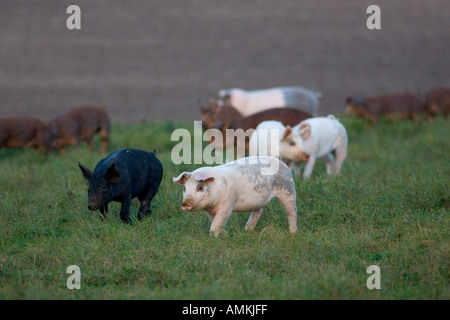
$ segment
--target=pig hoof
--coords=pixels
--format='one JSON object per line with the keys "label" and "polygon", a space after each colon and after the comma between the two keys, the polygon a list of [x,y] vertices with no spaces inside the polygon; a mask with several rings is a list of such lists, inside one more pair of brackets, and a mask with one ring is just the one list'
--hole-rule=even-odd
{"label": "pig hoof", "polygon": [[226,230],[222,229],[217,229],[215,230],[211,230],[210,235],[214,236],[214,237],[218,238],[220,234],[225,235],[227,234]]}
{"label": "pig hoof", "polygon": [[255,226],[247,225],[245,227],[245,231],[250,231],[254,230]]}
{"label": "pig hoof", "polygon": [[147,213],[143,213],[139,212],[138,215],[138,220],[142,220],[144,217],[148,217],[152,215],[152,211],[150,210],[148,211],[145,212]]}
{"label": "pig hoof", "polygon": [[134,222],[129,218],[122,218],[122,222],[126,224],[130,224],[130,225]]}

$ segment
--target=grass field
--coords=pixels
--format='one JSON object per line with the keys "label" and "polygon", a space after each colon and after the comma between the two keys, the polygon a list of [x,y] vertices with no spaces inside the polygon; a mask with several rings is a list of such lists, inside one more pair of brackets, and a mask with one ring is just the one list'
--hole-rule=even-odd
{"label": "grass field", "polygon": [[[87,185],[77,166],[78,160],[91,169],[104,156],[89,151],[87,145],[69,152],[64,157],[55,152],[46,157],[31,150],[0,149],[0,299],[450,299],[449,281],[450,251],[450,129],[449,122],[441,118],[415,124],[411,122],[384,123],[370,127],[358,119],[342,117],[349,134],[349,151],[340,177],[332,177],[325,175],[325,164],[318,161],[310,181],[296,179],[299,230],[294,236],[288,232],[287,220],[281,205],[275,200],[268,205],[254,232],[244,232],[244,226],[249,213],[235,213],[226,226],[228,235],[216,239],[209,236],[209,220],[204,212],[186,213],[180,210],[182,188],[170,180],[181,172],[199,166],[171,164],[170,153],[176,142],[169,141],[172,131],[181,125],[192,130],[193,124],[156,123],[130,124],[114,123],[109,151],[122,148],[156,149],[165,171],[160,189],[153,202],[153,215],[131,226],[120,223],[118,203],[111,203],[108,219],[102,222],[97,215],[87,210]],[[68,290],[66,268],[75,264],[81,268],[81,290]],[[381,290],[368,290],[366,268],[377,264],[381,270]],[[139,205],[135,198],[132,208],[134,217]]]}

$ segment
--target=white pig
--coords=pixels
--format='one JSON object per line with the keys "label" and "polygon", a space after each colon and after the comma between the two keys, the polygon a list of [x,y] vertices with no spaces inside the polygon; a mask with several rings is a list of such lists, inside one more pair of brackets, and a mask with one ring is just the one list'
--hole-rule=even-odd
{"label": "white pig", "polygon": [[[327,117],[318,117],[306,119],[292,129],[299,133],[301,137],[303,145],[302,147],[304,151],[309,157],[304,170],[303,176],[305,179],[309,178],[313,170],[316,159],[320,158],[327,163],[327,174],[339,174],[341,169],[342,164],[346,157],[347,153],[348,136],[345,127],[332,114]],[[333,150],[335,153],[335,161],[332,154]]]}
{"label": "white pig", "polygon": [[240,88],[222,89],[219,92],[219,105],[225,105],[227,104],[232,106],[244,116],[248,116],[252,114],[276,107],[297,107],[309,112],[314,115],[318,114],[319,97],[321,97],[321,93],[312,91],[303,87],[293,86],[288,87],[280,87],[248,91]]}
{"label": "white pig", "polygon": [[303,149],[303,143],[299,134],[298,131],[294,130],[289,126],[285,127],[280,121],[263,121],[256,128],[250,139],[249,146],[249,155],[253,156],[262,155],[266,155],[275,157],[279,157],[287,164],[291,167],[291,165],[306,161],[307,157]]}
{"label": "white pig", "polygon": [[191,172],[184,172],[172,180],[184,185],[183,198],[181,208],[186,211],[206,210],[212,223],[210,229],[210,234],[217,236],[221,233],[225,234],[224,226],[233,212],[252,212],[246,224],[245,231],[254,229],[263,211],[263,207],[274,197],[278,198],[285,209],[288,220],[290,232],[296,232],[297,226],[296,194],[292,175],[288,167],[279,159],[272,157],[248,157],[214,167],[203,167]]}

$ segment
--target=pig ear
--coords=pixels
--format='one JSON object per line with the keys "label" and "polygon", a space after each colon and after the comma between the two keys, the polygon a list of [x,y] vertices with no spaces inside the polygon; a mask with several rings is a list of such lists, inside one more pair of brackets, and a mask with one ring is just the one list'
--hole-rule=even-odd
{"label": "pig ear", "polygon": [[193,176],[195,181],[199,182],[203,182],[205,181],[210,182],[214,181],[214,177],[213,177],[209,174],[205,172],[201,171],[196,171],[195,173],[194,171],[194,176]]}
{"label": "pig ear", "polygon": [[90,180],[92,176],[92,172],[87,168],[84,166],[79,162],[78,163],[79,167],[83,175],[83,176],[86,180]]}
{"label": "pig ear", "polygon": [[185,172],[181,173],[178,177],[174,178],[173,177],[173,182],[179,183],[180,184],[184,184],[186,180],[190,175],[190,173],[188,172]]}
{"label": "pig ear", "polygon": [[281,141],[287,141],[288,137],[290,136],[292,132],[292,128],[288,125],[285,130],[282,138]]}
{"label": "pig ear", "polygon": [[300,125],[299,132],[299,133],[303,139],[308,139],[310,137],[311,133],[311,128],[309,124],[307,123],[303,123]]}
{"label": "pig ear", "polygon": [[104,175],[104,178],[112,182],[116,182],[120,180],[120,172],[114,162],[106,171]]}

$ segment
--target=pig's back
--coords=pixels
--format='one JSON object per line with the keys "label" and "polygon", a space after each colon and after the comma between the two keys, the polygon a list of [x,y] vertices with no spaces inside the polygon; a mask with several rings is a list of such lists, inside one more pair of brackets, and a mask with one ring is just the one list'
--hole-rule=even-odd
{"label": "pig's back", "polygon": [[24,139],[31,139],[35,134],[37,130],[43,130],[48,128],[47,124],[41,120],[36,118],[23,116],[15,116],[11,117],[0,119],[0,127],[4,132],[5,138],[8,134],[11,137],[20,137]]}
{"label": "pig's back", "polygon": [[276,177],[291,174],[287,166],[282,161],[277,158],[268,156],[250,156],[252,157],[242,158],[213,168],[220,170],[222,176],[224,176],[233,183],[233,187],[237,190],[246,190],[250,186],[253,191],[259,192],[265,188],[272,189],[278,178]]}
{"label": "pig's back", "polygon": [[285,102],[285,106],[290,107],[299,107],[310,112],[311,113],[316,116],[319,102],[318,101],[318,97],[316,93],[310,90],[300,87],[284,87],[283,90],[284,98]]}
{"label": "pig's back", "polygon": [[[291,173],[289,169],[283,162],[276,158],[272,157],[263,156],[261,157],[250,157],[241,159],[222,165],[221,169],[226,175],[231,191],[229,196],[234,198],[234,206],[233,210],[238,211],[253,211],[263,207],[265,205],[282,190],[289,193],[295,194],[295,189]],[[263,171],[268,169],[268,161],[275,171]],[[260,160],[259,165],[249,161],[255,161]],[[246,163],[240,163],[243,159],[247,159]],[[265,163],[260,163],[262,159]]]}
{"label": "pig's back", "polygon": [[[311,132],[315,132],[318,134],[312,134],[317,141],[310,141],[310,142],[318,145],[316,156],[318,157],[322,157],[329,153],[329,150],[333,150],[337,148],[341,144],[346,143],[347,139],[347,134],[345,129],[341,123],[337,119],[333,119],[321,117],[306,120],[311,126]],[[305,151],[307,152],[310,150],[306,150],[307,142],[305,145]]]}
{"label": "pig's back", "polygon": [[107,158],[100,161],[94,171],[100,170],[101,171],[106,171],[111,164],[115,163],[122,176],[130,178],[132,184],[141,185],[141,181],[143,183],[147,182],[149,177],[153,174],[157,177],[162,177],[162,166],[161,164],[153,152],[147,152],[142,150],[132,149],[123,149],[112,152]]}
{"label": "pig's back", "polygon": [[130,170],[139,171],[143,169],[149,169],[149,170],[157,168],[161,165],[159,161],[156,157],[154,153],[136,149],[124,149],[119,151],[115,157],[119,160],[124,161],[124,165],[128,166]]}

